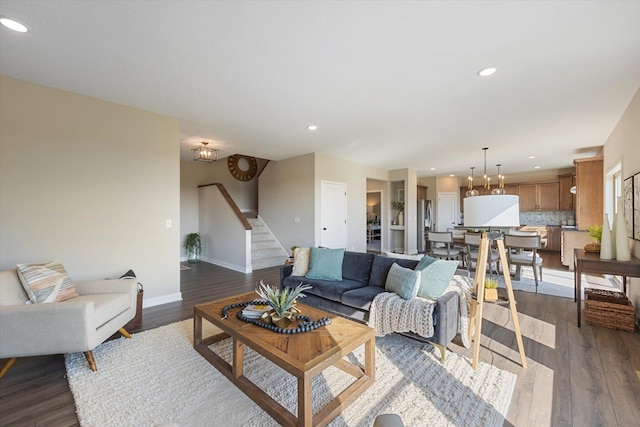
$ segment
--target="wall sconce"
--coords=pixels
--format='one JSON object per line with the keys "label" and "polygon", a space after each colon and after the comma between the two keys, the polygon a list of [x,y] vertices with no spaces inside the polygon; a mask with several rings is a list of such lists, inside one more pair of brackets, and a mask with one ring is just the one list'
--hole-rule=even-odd
{"label": "wall sconce", "polygon": [[197,148],[193,149],[194,155],[194,161],[211,162],[218,160],[218,154],[219,150],[207,147],[208,143],[203,141],[201,146]]}

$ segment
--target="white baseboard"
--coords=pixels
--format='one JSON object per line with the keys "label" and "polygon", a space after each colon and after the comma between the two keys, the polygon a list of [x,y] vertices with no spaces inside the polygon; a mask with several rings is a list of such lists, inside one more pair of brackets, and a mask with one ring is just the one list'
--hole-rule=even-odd
{"label": "white baseboard", "polygon": [[182,300],[181,292],[177,292],[179,293],[175,293],[158,297],[152,298],[143,298],[143,309],[159,305],[165,304]]}
{"label": "white baseboard", "polygon": [[242,266],[211,258],[201,256],[201,260],[206,262],[226,268],[243,273],[247,274],[252,272],[252,267],[250,266],[246,267]]}

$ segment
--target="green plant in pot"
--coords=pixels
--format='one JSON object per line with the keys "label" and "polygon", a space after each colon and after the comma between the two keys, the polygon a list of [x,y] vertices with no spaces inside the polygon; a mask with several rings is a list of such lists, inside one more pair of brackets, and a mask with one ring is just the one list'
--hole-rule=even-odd
{"label": "green plant in pot", "polygon": [[185,239],[184,246],[187,257],[189,263],[196,263],[200,261],[201,245],[201,239],[199,233],[189,233]]}
{"label": "green plant in pot", "polygon": [[295,319],[296,315],[300,312],[295,305],[297,298],[306,296],[302,292],[312,288],[312,286],[300,284],[296,288],[292,289],[288,287],[284,289],[277,289],[265,283],[261,279],[260,285],[256,292],[262,298],[272,307],[272,310],[263,314],[262,318],[265,322],[274,324],[279,327],[283,328],[288,326]]}
{"label": "green plant in pot", "polygon": [[484,293],[484,300],[494,302],[498,300],[498,294],[497,290],[498,286],[498,281],[493,278],[486,278],[484,285],[485,288]]}
{"label": "green plant in pot", "polygon": [[405,206],[404,202],[400,201],[392,201],[391,204],[392,209],[398,211],[398,224],[400,225],[404,225],[404,210]]}
{"label": "green plant in pot", "polygon": [[585,252],[590,252],[599,253],[601,248],[602,226],[600,225],[594,225],[587,228],[590,236],[595,240],[595,242],[589,243],[584,246]]}
{"label": "green plant in pot", "polygon": [[295,249],[299,248],[298,247],[297,245],[293,245],[292,247],[291,245],[291,258],[294,258],[295,256]]}

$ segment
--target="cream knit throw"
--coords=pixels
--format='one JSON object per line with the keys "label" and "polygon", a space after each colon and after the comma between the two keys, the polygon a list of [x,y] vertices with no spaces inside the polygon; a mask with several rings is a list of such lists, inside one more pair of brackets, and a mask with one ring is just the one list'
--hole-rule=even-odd
{"label": "cream knit throw", "polygon": [[[427,338],[433,336],[434,332],[433,312],[437,302],[428,299],[417,297],[411,300],[406,300],[394,293],[386,292],[377,295],[371,305],[368,325],[375,329],[376,336],[382,336],[395,332],[412,332]],[[456,292],[459,296],[460,326],[458,332],[460,333],[463,345],[468,348],[470,344],[468,335],[469,321],[469,313],[473,280],[464,276],[454,275],[448,287],[443,293]]]}

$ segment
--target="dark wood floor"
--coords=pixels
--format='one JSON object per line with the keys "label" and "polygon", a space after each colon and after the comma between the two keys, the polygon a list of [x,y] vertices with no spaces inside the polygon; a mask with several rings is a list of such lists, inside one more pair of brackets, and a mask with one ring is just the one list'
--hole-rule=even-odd
{"label": "dark wood floor", "polygon": [[[484,316],[481,360],[518,374],[518,378],[505,425],[524,426],[637,426],[640,419],[640,332],[628,333],[586,325],[576,328],[574,300],[516,291],[520,322],[529,366],[526,370],[519,366],[519,356],[507,306],[487,303]],[[78,426],[73,399],[66,380],[63,356],[20,358],[0,382],[0,426]],[[279,268],[263,269],[247,275],[204,263],[191,265],[191,270],[181,271],[181,288],[183,301],[145,309],[142,326],[134,333],[192,317],[192,305],[254,289],[261,278],[268,283],[279,283]],[[555,254],[545,255],[545,268],[562,268]],[[458,354],[471,356],[471,351],[453,342],[448,349]]]}

